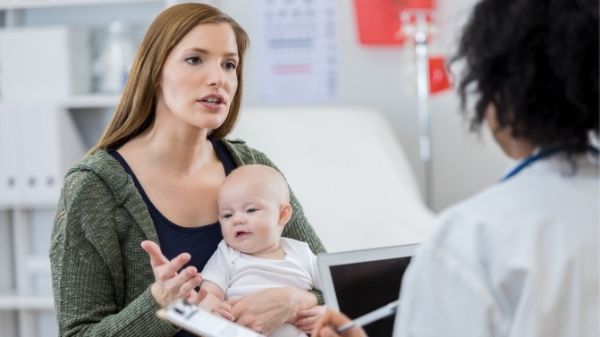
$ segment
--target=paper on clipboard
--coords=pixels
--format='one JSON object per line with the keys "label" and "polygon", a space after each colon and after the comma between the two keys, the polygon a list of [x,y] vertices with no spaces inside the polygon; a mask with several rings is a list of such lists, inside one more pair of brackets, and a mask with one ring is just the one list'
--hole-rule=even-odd
{"label": "paper on clipboard", "polygon": [[175,325],[200,336],[207,337],[266,337],[259,333],[214,314],[196,305],[187,304],[179,300],[158,311],[157,315],[161,318],[169,321]]}

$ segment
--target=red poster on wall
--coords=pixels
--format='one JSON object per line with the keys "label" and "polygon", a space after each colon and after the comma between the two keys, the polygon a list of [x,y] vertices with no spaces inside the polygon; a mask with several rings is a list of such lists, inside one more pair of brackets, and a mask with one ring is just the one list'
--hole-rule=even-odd
{"label": "red poster on wall", "polygon": [[406,38],[402,32],[401,13],[408,10],[433,10],[435,4],[433,0],[354,0],[358,34],[359,40],[361,44],[370,45],[402,45]]}

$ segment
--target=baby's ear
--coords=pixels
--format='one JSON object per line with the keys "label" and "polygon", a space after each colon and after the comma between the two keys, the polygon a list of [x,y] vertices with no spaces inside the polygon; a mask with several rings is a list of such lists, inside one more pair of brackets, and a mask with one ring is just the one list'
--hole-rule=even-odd
{"label": "baby's ear", "polygon": [[289,203],[285,203],[280,206],[279,213],[279,219],[278,224],[283,225],[287,224],[291,217],[293,212],[291,205]]}

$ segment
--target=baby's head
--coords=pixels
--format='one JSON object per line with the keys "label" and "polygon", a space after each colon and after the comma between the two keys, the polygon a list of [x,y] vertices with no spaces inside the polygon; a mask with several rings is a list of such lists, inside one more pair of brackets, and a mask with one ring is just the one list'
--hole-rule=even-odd
{"label": "baby's head", "polygon": [[228,245],[237,250],[249,254],[258,254],[278,247],[282,231],[292,214],[288,186],[282,175],[272,167],[261,165],[246,165],[236,169],[229,174],[219,189],[218,198],[219,218],[224,238]]}

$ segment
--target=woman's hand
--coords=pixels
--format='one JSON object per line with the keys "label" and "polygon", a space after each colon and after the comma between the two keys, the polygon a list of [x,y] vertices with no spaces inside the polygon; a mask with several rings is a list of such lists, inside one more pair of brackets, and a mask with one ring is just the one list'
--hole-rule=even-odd
{"label": "woman's hand", "polygon": [[322,315],[326,312],[325,306],[315,306],[311,308],[299,311],[296,319],[293,324],[299,329],[305,333],[310,334],[314,328],[316,322],[320,317]]}
{"label": "woman's hand", "polygon": [[231,312],[236,322],[262,334],[267,335],[276,328],[288,322],[291,323],[296,319],[297,315],[300,310],[312,307],[317,304],[317,300],[315,296],[309,292],[290,287],[282,287],[268,289],[256,292],[246,296],[226,301],[232,308]]}
{"label": "woman's hand", "polygon": [[195,288],[201,284],[203,280],[196,268],[191,266],[180,270],[192,257],[187,253],[182,253],[170,261],[163,255],[158,245],[150,240],[144,240],[141,245],[144,250],[148,253],[155,278],[155,282],[151,286],[151,293],[157,303],[161,306],[165,306],[174,300],[182,297],[191,303],[197,304],[203,299],[206,294],[206,290],[196,291]]}
{"label": "woman's hand", "polygon": [[341,336],[346,337],[368,337],[364,331],[361,327],[354,327],[345,331],[340,335],[334,330],[345,324],[350,322],[350,319],[345,315],[334,310],[327,310],[318,320],[312,332],[311,337],[337,337]]}
{"label": "woman's hand", "polygon": [[211,311],[216,314],[217,314],[226,319],[234,322],[234,318],[231,312],[232,310],[231,306],[225,302],[221,302],[216,308]]}

